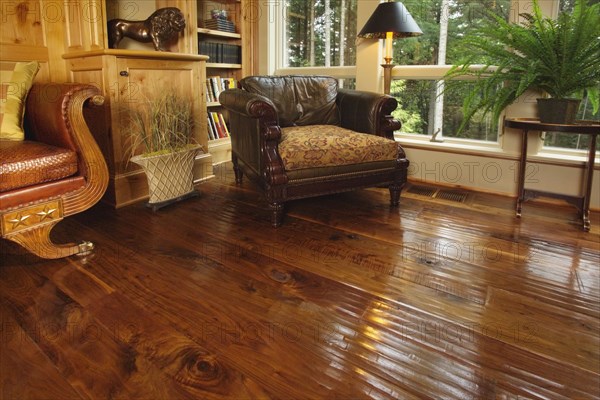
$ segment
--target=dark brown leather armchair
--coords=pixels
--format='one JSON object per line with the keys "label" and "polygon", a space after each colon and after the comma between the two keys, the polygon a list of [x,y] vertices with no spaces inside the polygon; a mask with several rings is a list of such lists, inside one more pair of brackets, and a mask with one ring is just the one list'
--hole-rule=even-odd
{"label": "dark brown leather armchair", "polygon": [[105,101],[97,88],[88,85],[68,84],[34,84],[27,98],[24,124],[26,136],[26,141],[0,141],[0,226],[2,238],[18,243],[34,254],[44,258],[58,258],[89,251],[94,247],[88,242],[56,245],[50,240],[50,231],[63,218],[88,209],[100,199],[106,190],[108,179],[107,165],[86,123],[86,118],[102,120],[102,113],[91,109],[94,105],[99,106]]}
{"label": "dark brown leather armchair", "polygon": [[271,210],[273,226],[279,226],[282,221],[284,203],[291,200],[375,186],[388,186],[392,205],[398,205],[401,190],[407,179],[407,168],[409,163],[401,146],[393,140],[393,132],[402,125],[389,114],[397,107],[397,101],[388,95],[341,89],[334,78],[319,76],[253,76],[240,80],[241,89],[225,90],[218,99],[229,112],[233,164],[237,183],[241,183],[244,173],[257,182],[264,191]]}

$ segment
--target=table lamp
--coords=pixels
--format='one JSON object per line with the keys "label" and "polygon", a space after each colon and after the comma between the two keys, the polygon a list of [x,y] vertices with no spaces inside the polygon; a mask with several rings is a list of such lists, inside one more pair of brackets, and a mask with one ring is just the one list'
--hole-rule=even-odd
{"label": "table lamp", "polygon": [[390,94],[391,78],[392,68],[396,65],[392,64],[392,44],[394,38],[401,38],[419,36],[423,33],[404,5],[400,2],[388,1],[389,2],[380,3],[357,36],[363,38],[369,38],[386,39],[385,48],[385,64],[380,64],[384,69],[384,94]]}

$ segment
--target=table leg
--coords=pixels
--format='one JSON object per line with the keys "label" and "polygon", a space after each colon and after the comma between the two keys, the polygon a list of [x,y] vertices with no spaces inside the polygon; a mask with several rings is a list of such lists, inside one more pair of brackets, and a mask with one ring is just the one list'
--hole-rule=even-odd
{"label": "table leg", "polygon": [[584,184],[584,195],[582,211],[583,227],[583,231],[589,231],[591,226],[589,215],[589,211],[591,196],[592,184],[594,168],[595,156],[596,148],[597,134],[591,134],[589,145],[588,159],[586,167],[585,177]]}
{"label": "table leg", "polygon": [[521,217],[522,208],[522,204],[524,200],[524,184],[526,167],[526,163],[528,142],[528,130],[524,129],[522,133],[521,154],[519,166],[518,181],[518,193],[516,205],[516,216]]}

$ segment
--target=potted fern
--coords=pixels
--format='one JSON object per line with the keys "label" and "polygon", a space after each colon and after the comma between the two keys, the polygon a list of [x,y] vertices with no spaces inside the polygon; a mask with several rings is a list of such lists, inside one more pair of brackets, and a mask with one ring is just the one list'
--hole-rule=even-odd
{"label": "potted fern", "polygon": [[[445,76],[447,90],[457,89],[457,82],[454,78],[468,76],[475,78],[473,87],[465,98],[463,104],[464,119],[460,129],[464,128],[468,122],[478,111],[491,112],[494,119],[498,119],[505,108],[514,102],[528,90],[535,90],[552,99],[538,99],[538,112],[542,122],[555,123],[573,123],[580,100],[587,95],[595,114],[599,107],[600,67],[600,4],[589,4],[587,0],[576,0],[573,12],[562,12],[555,20],[543,16],[538,1],[534,0],[532,12],[520,14],[525,21],[521,24],[512,24],[495,14],[476,32],[463,39],[465,59],[462,64],[452,68]],[[557,102],[566,104],[548,111],[544,108],[547,102]],[[484,65],[475,65],[483,57]]]}
{"label": "potted fern", "polygon": [[154,211],[173,202],[196,195],[193,182],[193,166],[196,155],[202,151],[201,146],[195,143],[193,136],[194,121],[190,101],[174,91],[162,91],[160,96],[146,100],[135,108],[128,110],[130,135],[131,139],[131,149],[138,152],[141,147],[141,153],[133,156],[129,159],[143,168],[147,176],[149,189],[149,199],[148,204]]}

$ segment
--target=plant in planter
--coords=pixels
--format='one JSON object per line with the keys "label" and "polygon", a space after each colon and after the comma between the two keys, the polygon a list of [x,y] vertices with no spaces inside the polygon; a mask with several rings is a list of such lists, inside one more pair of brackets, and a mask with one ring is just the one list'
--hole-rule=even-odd
{"label": "plant in planter", "polygon": [[172,91],[167,91],[157,97],[147,100],[137,107],[128,110],[130,136],[132,141],[131,150],[135,152],[142,148],[142,153],[131,157],[130,160],[143,168],[147,176],[150,196],[148,204],[154,211],[173,202],[197,195],[193,183],[193,168],[195,156],[203,150],[193,139],[193,121],[192,108],[189,100]]}
{"label": "plant in planter", "polygon": [[[532,13],[519,14],[525,20],[523,24],[511,24],[499,16],[492,14],[492,18],[474,33],[463,39],[465,58],[462,64],[454,67],[446,74],[446,90],[458,89],[457,81],[453,78],[468,76],[475,78],[473,87],[465,98],[463,104],[464,119],[460,129],[464,129],[470,118],[479,111],[490,112],[496,121],[505,108],[514,102],[530,88],[553,98],[570,104],[573,96],[577,97],[572,115],[566,116],[564,111],[550,111],[550,121],[547,114],[539,108],[544,100],[538,101],[538,111],[543,122],[558,123],[569,123],[573,121],[580,100],[586,94],[596,114],[599,106],[600,67],[600,4],[588,4],[588,0],[576,0],[573,12],[562,12],[556,20],[543,16],[538,1],[534,0]],[[484,59],[484,65],[477,65],[476,61]]]}

